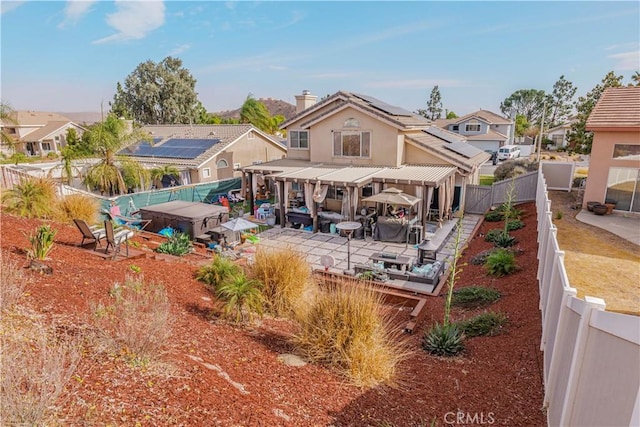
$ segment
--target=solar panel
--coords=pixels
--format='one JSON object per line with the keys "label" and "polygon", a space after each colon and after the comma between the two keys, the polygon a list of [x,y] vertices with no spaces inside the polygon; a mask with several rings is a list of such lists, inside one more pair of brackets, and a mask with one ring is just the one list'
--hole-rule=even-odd
{"label": "solar panel", "polygon": [[221,141],[218,139],[169,139],[162,143],[158,144],[160,138],[154,138],[154,146],[148,142],[143,141],[128,147],[120,151],[119,154],[141,157],[176,158],[187,159],[194,159]]}
{"label": "solar panel", "polygon": [[457,135],[454,135],[446,131],[435,126],[431,126],[423,131],[424,132],[437,137],[451,143],[460,142],[464,143],[464,138]]}
{"label": "solar panel", "polygon": [[483,151],[475,147],[463,142],[454,142],[452,143],[444,144],[444,147],[463,156],[467,158],[471,158],[483,152]]}
{"label": "solar panel", "polygon": [[389,114],[397,116],[412,116],[414,114],[400,107],[394,106],[386,103],[376,98],[365,95],[357,94],[353,94],[357,97],[365,101],[375,108],[376,108]]}

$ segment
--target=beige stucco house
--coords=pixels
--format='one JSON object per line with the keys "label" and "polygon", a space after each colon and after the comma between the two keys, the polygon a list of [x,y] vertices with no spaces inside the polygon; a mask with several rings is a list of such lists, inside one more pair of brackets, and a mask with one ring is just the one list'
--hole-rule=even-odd
{"label": "beige stucco house", "polygon": [[[79,138],[85,130],[85,129],[64,116],[57,113],[32,111],[16,111],[11,116],[11,120],[3,120],[0,126],[3,128],[4,132],[14,139],[16,152],[20,152],[30,156],[45,157],[51,153],[58,155],[61,149],[66,145],[66,138],[68,129],[74,128]],[[10,154],[11,149],[5,145],[2,149],[6,154]]]}
{"label": "beige stucco house", "polygon": [[287,151],[286,147],[273,137],[248,124],[238,125],[147,125],[142,128],[153,138],[153,143],[141,142],[132,145],[120,151],[119,154],[132,157],[149,169],[165,165],[175,165],[180,171],[179,184],[183,185],[212,182],[241,176],[240,169],[244,166],[283,158]]}
{"label": "beige stucco house", "polygon": [[588,201],[604,202],[605,200],[615,202],[615,210],[625,212],[640,212],[640,87],[607,88],[593,110],[587,121],[586,128],[593,132],[593,141],[590,159],[589,170],[583,201],[585,208]]}
{"label": "beige stucco house", "polygon": [[479,110],[458,118],[452,119],[440,119],[436,120],[436,125],[451,132],[464,136],[469,144],[482,150],[497,151],[501,146],[511,143],[513,136],[514,126],[512,120],[487,110]]}
{"label": "beige stucco house", "polygon": [[[247,167],[242,170],[255,183],[254,175],[262,175],[274,183],[278,196],[281,221],[284,225],[285,212],[292,208],[291,200],[295,198],[308,207],[316,229],[316,209],[335,211],[345,219],[354,219],[367,206],[361,199],[388,187],[395,187],[422,199],[416,215],[425,223],[434,207],[438,212],[439,220],[464,206],[464,189],[467,183],[479,183],[479,166],[489,158],[488,154],[469,145],[460,136],[437,127],[427,119],[369,96],[343,91],[338,92],[317,103],[317,97],[306,91],[296,97],[297,114],[282,124],[288,135],[288,150],[286,159]],[[248,189],[255,191],[255,184]]]}

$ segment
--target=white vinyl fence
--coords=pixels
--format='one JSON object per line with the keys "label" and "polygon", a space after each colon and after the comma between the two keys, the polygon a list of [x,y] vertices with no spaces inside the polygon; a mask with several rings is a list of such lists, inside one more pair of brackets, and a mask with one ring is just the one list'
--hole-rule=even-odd
{"label": "white vinyl fence", "polygon": [[[559,249],[544,175],[541,171],[537,188],[538,240],[538,273],[542,319],[542,333],[541,348],[543,352],[545,396],[548,426],[640,426],[640,317],[604,311],[605,301],[587,296],[584,300],[576,298],[576,289],[571,287],[564,266],[564,253]],[[613,270],[610,274],[622,274]]]}

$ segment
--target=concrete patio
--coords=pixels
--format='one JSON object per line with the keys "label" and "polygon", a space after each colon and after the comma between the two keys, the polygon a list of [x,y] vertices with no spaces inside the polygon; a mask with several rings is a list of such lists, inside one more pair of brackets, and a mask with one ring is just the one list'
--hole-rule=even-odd
{"label": "concrete patio", "polygon": [[640,216],[636,214],[625,214],[615,212],[609,215],[596,215],[592,212],[583,209],[575,218],[582,222],[605,230],[615,234],[639,246],[640,246]]}

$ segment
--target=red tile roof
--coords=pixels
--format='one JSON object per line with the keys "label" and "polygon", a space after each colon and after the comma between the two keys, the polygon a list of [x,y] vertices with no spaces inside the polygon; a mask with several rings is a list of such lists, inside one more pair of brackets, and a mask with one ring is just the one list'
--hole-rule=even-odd
{"label": "red tile roof", "polygon": [[607,88],[602,95],[588,118],[586,126],[588,130],[593,130],[605,128],[640,128],[640,87],[621,87],[617,88]]}

